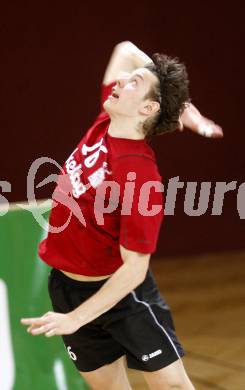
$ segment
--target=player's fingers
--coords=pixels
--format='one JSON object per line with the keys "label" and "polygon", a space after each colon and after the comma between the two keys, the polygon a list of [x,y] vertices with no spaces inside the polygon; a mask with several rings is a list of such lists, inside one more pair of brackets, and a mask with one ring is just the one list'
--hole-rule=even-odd
{"label": "player's fingers", "polygon": [[24,325],[42,325],[45,321],[46,320],[41,317],[37,317],[39,318],[23,318],[21,319],[21,323]]}
{"label": "player's fingers", "polygon": [[224,136],[222,128],[218,125],[214,124],[213,128],[213,132],[212,137],[215,138],[220,138]]}
{"label": "player's fingers", "polygon": [[42,316],[44,318],[52,316],[56,313],[50,311],[46,313]]}
{"label": "player's fingers", "polygon": [[51,337],[56,335],[56,329],[54,329],[56,328],[52,329],[45,333],[46,338],[47,337]]}
{"label": "player's fingers", "polygon": [[223,132],[220,126],[217,125],[213,122],[209,120],[205,120],[199,125],[198,129],[198,133],[206,137],[213,138],[219,138],[223,136]]}
{"label": "player's fingers", "polygon": [[45,333],[48,331],[49,331],[53,328],[53,324],[47,324],[43,325],[37,328],[31,330],[31,334],[33,335],[37,335]]}
{"label": "player's fingers", "polygon": [[35,324],[30,326],[27,328],[27,332],[30,333],[32,333],[32,330],[37,329],[35,328],[40,327],[40,325]]}
{"label": "player's fingers", "polygon": [[29,332],[30,333],[32,329],[36,328],[34,327],[36,326],[32,325],[27,328],[27,332]]}

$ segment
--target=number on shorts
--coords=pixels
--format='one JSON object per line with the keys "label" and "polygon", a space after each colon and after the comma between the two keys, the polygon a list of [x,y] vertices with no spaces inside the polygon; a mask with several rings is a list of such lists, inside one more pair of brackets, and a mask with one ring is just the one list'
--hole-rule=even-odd
{"label": "number on shorts", "polygon": [[71,351],[71,346],[68,346],[67,349],[67,351],[71,359],[75,361],[77,360],[77,357],[74,352]]}

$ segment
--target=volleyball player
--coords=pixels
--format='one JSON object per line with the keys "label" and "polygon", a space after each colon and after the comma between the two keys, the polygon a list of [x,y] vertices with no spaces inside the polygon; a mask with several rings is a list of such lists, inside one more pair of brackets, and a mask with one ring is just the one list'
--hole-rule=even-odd
{"label": "volleyball player", "polygon": [[[151,58],[130,42],[121,42],[114,49],[103,79],[101,112],[64,164],[64,173],[69,179],[66,189],[77,203],[83,215],[86,225],[63,204],[58,202],[50,213],[50,226],[61,226],[70,218],[68,226],[58,233],[49,232],[48,237],[39,244],[39,256],[52,267],[49,279],[49,291],[54,311],[37,318],[22,319],[23,324],[29,325],[28,330],[32,335],[44,334],[48,337],[61,334],[68,353],[78,370],[93,389],[108,390],[131,389],[124,366],[126,360],[128,367],[141,371],[151,389],[194,389],[182,362],[184,351],[177,337],[170,309],[159,291],[149,268],[150,256],[156,249],[159,231],[163,218],[163,201],[161,179],[154,152],[149,141],[151,137],[186,127],[195,132],[210,137],[222,137],[222,129],[201,114],[189,101],[188,78],[185,66],[175,59],[157,53]],[[58,182],[56,194],[63,190]],[[164,140],[159,137],[162,147],[164,154]]]}

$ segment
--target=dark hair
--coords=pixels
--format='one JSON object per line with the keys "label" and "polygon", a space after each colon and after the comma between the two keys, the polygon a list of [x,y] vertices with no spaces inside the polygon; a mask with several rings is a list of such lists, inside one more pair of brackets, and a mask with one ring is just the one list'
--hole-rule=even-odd
{"label": "dark hair", "polygon": [[172,58],[162,54],[156,53],[152,55],[152,63],[147,64],[145,67],[155,74],[159,80],[158,84],[154,85],[145,97],[159,102],[160,104],[160,108],[159,113],[157,113],[152,117],[144,121],[143,126],[143,131],[146,137],[153,135],[158,135],[176,130],[179,126],[179,117],[183,111],[187,102],[189,102],[189,87],[188,89],[189,81],[185,65],[179,62],[178,58]]}

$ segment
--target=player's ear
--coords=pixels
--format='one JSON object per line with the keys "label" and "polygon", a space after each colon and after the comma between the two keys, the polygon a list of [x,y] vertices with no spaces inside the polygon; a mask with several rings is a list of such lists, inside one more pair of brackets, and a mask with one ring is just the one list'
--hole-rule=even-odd
{"label": "player's ear", "polygon": [[156,113],[160,110],[160,103],[155,101],[147,101],[146,103],[145,101],[140,110],[140,113],[144,115],[149,116]]}

